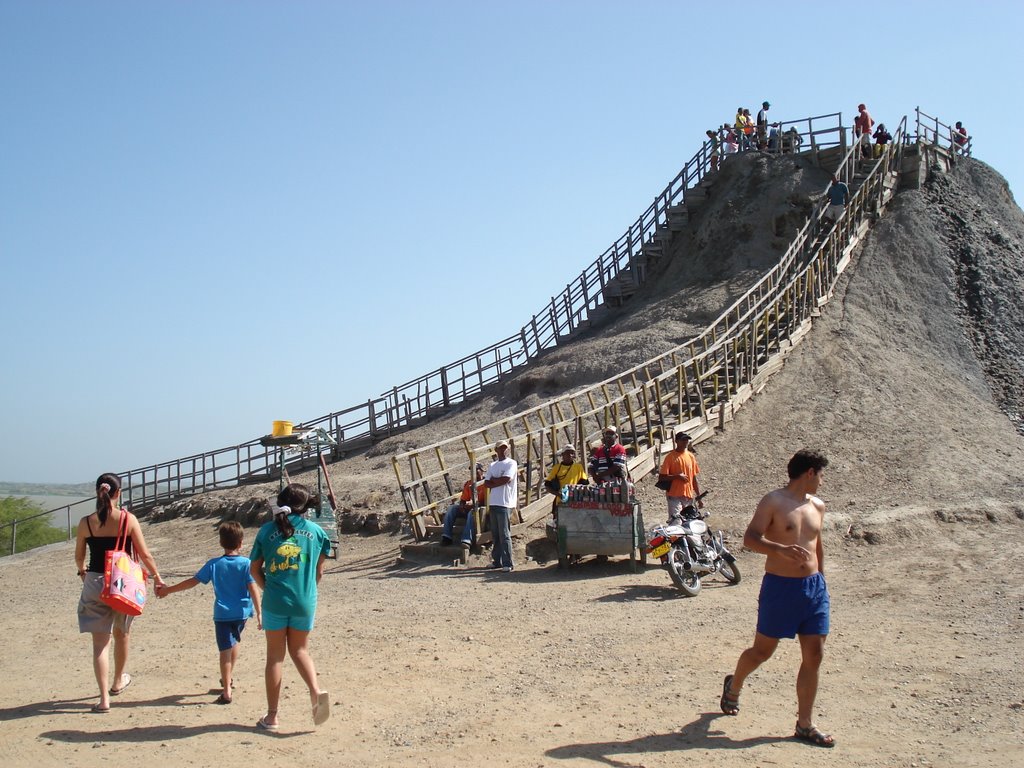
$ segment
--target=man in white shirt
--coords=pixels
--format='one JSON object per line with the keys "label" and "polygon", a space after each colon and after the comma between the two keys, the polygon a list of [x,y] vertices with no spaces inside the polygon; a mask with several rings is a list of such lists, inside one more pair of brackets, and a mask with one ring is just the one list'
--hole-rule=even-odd
{"label": "man in white shirt", "polygon": [[767,113],[770,107],[770,103],[764,100],[761,110],[757,113],[756,126],[758,149],[765,149],[767,145],[768,122]]}
{"label": "man in white shirt", "polygon": [[513,571],[510,525],[511,515],[518,503],[518,489],[517,485],[518,469],[516,461],[508,456],[509,444],[502,439],[494,446],[498,459],[491,463],[485,474],[483,482],[488,489],[488,497],[492,538],[492,569],[501,568],[504,573]]}

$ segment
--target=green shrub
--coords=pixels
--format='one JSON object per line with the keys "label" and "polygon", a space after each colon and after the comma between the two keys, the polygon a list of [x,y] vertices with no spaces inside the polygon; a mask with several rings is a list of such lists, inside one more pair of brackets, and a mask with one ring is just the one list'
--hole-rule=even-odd
{"label": "green shrub", "polygon": [[32,519],[26,519],[46,511],[26,498],[5,497],[0,499],[0,555],[11,555],[10,540],[12,528],[7,524],[17,520],[16,545],[16,553],[47,544],[65,540],[67,532],[52,525],[47,515],[41,515]]}

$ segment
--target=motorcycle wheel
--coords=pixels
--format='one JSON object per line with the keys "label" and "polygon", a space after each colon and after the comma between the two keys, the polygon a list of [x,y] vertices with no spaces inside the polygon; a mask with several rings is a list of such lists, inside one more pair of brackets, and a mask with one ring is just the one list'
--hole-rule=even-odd
{"label": "motorcycle wheel", "polygon": [[668,554],[667,567],[671,578],[676,587],[689,597],[694,597],[700,592],[701,586],[700,576],[683,568],[684,554],[679,548],[673,547]]}
{"label": "motorcycle wheel", "polygon": [[724,578],[731,584],[735,585],[741,581],[741,574],[738,565],[735,561],[731,563],[724,559],[723,559],[721,563],[719,571]]}

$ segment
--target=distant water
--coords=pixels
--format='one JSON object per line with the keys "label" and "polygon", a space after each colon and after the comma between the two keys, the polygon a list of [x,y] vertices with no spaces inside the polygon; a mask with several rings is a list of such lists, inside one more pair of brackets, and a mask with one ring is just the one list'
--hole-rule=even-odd
{"label": "distant water", "polygon": [[[26,498],[44,510],[51,510],[83,500],[84,496],[70,496],[23,495],[19,496],[15,495],[16,498]],[[70,509],[72,532],[80,519],[94,510],[94,504],[89,502],[73,505]],[[63,530],[67,528],[68,516],[67,510],[60,509],[51,515],[51,524]]]}

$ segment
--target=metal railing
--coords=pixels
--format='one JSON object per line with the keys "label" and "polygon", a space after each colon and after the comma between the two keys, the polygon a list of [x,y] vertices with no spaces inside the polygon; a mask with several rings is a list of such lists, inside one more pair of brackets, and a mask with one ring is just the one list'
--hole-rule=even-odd
{"label": "metal railing", "polygon": [[38,513],[0,525],[0,532],[5,528],[10,528],[10,543],[9,554],[14,555],[17,551],[17,529],[20,524],[43,517],[51,517],[62,510],[66,512],[66,523],[67,541],[75,537],[75,531],[72,526],[71,517],[71,508],[87,503],[95,503],[95,498],[86,498],[81,500],[66,504],[47,511],[42,511]]}

